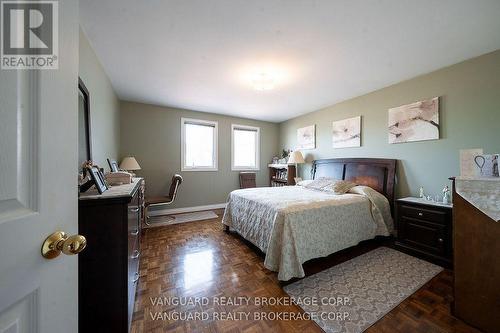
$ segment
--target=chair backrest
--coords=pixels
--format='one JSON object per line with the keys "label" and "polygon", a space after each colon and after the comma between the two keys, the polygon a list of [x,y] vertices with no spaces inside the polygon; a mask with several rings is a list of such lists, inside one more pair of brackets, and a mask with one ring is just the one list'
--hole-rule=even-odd
{"label": "chair backrest", "polygon": [[250,188],[255,188],[256,186],[256,173],[254,172],[240,172],[239,176],[240,180],[240,187],[241,189]]}
{"label": "chair backrest", "polygon": [[172,179],[169,191],[169,195],[168,195],[172,202],[173,201],[174,201],[179,187],[183,180],[182,176],[178,174],[175,174],[172,178]]}

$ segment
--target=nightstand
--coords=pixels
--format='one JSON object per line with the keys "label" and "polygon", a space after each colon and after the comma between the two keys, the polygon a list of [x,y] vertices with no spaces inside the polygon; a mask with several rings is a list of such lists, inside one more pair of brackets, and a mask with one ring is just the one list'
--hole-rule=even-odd
{"label": "nightstand", "polygon": [[403,251],[416,256],[446,267],[452,267],[452,204],[445,204],[426,200],[421,198],[408,197],[396,200],[396,217],[397,239],[395,243],[396,247]]}

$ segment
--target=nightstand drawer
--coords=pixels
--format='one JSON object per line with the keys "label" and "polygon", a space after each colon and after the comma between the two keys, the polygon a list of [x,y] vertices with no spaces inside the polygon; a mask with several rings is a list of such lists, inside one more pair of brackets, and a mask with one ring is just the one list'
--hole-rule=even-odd
{"label": "nightstand drawer", "polygon": [[436,224],[410,218],[401,217],[400,223],[400,236],[402,241],[407,244],[421,250],[438,255],[445,255],[447,243],[446,228],[444,225]]}
{"label": "nightstand drawer", "polygon": [[444,224],[446,221],[446,212],[425,208],[421,208],[417,206],[409,206],[402,203],[399,208],[400,210],[399,212],[400,216],[405,217],[428,221],[431,222]]}

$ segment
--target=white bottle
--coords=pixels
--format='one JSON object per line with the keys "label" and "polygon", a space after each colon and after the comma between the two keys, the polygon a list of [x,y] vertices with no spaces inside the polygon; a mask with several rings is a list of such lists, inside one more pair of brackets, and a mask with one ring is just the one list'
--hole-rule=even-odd
{"label": "white bottle", "polygon": [[420,187],[419,192],[419,196],[420,198],[424,198],[424,191],[423,187]]}

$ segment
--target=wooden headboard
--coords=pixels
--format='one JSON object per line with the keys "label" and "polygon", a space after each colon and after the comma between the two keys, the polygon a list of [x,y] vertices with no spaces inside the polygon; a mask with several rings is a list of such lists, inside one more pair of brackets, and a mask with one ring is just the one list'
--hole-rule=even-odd
{"label": "wooden headboard", "polygon": [[364,185],[369,186],[386,196],[392,208],[394,201],[395,174],[396,170],[396,159],[362,158],[340,158],[338,159],[323,159],[313,161],[311,173],[313,179],[323,177],[327,177],[351,181],[359,185]]}

